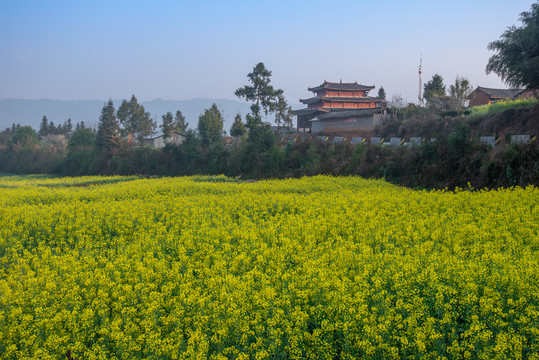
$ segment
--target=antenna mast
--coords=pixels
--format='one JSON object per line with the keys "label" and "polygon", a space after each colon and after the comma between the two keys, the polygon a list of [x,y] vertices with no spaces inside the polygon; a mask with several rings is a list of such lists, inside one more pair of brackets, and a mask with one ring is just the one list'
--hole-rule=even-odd
{"label": "antenna mast", "polygon": [[422,106],[422,53],[421,53],[419,69],[418,74],[419,72],[419,81],[418,98],[418,105],[421,106]]}

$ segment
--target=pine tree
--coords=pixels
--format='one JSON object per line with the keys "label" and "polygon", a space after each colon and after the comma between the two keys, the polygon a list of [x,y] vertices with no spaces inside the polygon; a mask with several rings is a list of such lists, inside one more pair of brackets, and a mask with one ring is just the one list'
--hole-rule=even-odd
{"label": "pine tree", "polygon": [[293,123],[293,118],[294,114],[292,108],[288,104],[281,92],[278,96],[278,100],[275,107],[276,112],[275,121],[277,125],[279,129],[282,124],[286,129],[292,127]]}
{"label": "pine tree", "polygon": [[246,134],[246,128],[243,123],[242,121],[241,114],[237,113],[235,117],[234,121],[230,129],[230,135],[234,137],[240,137]]}
{"label": "pine tree", "polygon": [[68,138],[72,135],[73,131],[73,127],[72,122],[70,118],[68,118],[68,119],[64,124],[63,128],[64,132],[64,136],[65,134],[66,138]]}
{"label": "pine tree", "polygon": [[378,90],[378,94],[377,98],[378,97],[385,100],[386,98],[386,94],[385,90],[382,85]]}
{"label": "pine tree", "polygon": [[40,124],[39,132],[39,136],[42,138],[44,138],[49,134],[48,121],[47,117],[45,116],[44,115]]}
{"label": "pine tree", "polygon": [[386,95],[387,97],[385,90],[383,86],[381,86],[378,91],[378,93],[377,97],[382,99],[382,103],[381,104],[382,108],[386,108],[387,106]]}
{"label": "pine tree", "polygon": [[96,136],[96,148],[102,151],[110,152],[113,149],[118,147],[119,143],[119,126],[112,100],[109,100],[104,106],[102,110],[98,125],[98,128]]}
{"label": "pine tree", "polygon": [[424,98],[428,103],[432,98],[436,97],[445,96],[446,94],[446,88],[443,82],[443,78],[440,74],[435,74],[430,81],[424,84]]}
{"label": "pine tree", "polygon": [[49,122],[48,131],[48,135],[56,135],[57,130],[55,125],[53,121],[51,121]]}
{"label": "pine tree", "polygon": [[270,70],[266,69],[264,64],[261,62],[254,67],[252,72],[248,74],[249,82],[253,85],[247,85],[241,88],[239,88],[235,91],[235,95],[240,98],[243,98],[247,101],[252,101],[253,103],[251,110],[255,119],[260,117],[260,110],[262,109],[266,115],[273,112],[278,100],[278,96],[284,92],[280,89],[275,90],[271,84],[270,86],[272,72]]}
{"label": "pine tree", "polygon": [[185,134],[187,130],[188,126],[188,123],[187,123],[185,118],[181,112],[180,110],[177,110],[175,115],[174,124],[175,129],[179,132],[183,134]]}
{"label": "pine tree", "polygon": [[174,131],[173,116],[171,112],[167,112],[167,114],[162,116],[162,125],[160,126],[163,134],[163,137],[166,141],[169,137],[172,133]]}
{"label": "pine tree", "polygon": [[223,131],[223,117],[216,104],[215,103],[208,109],[204,110],[204,113],[199,116],[198,127],[198,131],[201,141],[202,145],[207,146],[217,141],[221,138]]}

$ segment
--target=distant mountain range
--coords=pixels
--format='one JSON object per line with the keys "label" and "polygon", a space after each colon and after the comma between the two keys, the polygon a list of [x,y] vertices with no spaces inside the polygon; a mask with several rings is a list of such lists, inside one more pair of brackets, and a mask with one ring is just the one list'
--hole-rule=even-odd
{"label": "distant mountain range", "polygon": [[[14,124],[29,125],[37,130],[44,115],[49,121],[53,121],[55,125],[63,124],[69,117],[74,125],[82,121],[89,127],[96,127],[105,101],[93,100],[82,100],[70,101],[43,99],[36,100],[24,99],[0,99],[0,131]],[[196,129],[200,114],[214,103],[220,108],[225,121],[224,128],[228,133],[237,113],[241,113],[243,120],[250,109],[249,103],[226,99],[212,99],[170,100],[156,99],[156,100],[140,102],[156,121],[159,126],[161,122],[161,116],[169,112],[175,113],[180,110],[190,125],[191,129]],[[116,110],[123,100],[113,100]],[[273,124],[272,117],[266,120]],[[294,109],[300,107],[292,105]]]}

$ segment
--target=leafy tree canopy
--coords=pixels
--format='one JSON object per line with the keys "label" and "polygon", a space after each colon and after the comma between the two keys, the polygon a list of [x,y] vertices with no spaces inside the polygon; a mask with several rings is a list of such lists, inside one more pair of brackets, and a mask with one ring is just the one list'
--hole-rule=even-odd
{"label": "leafy tree canopy", "polygon": [[33,145],[38,140],[38,135],[34,129],[30,126],[21,126],[16,128],[14,132],[12,140],[14,144],[17,144],[23,147]]}
{"label": "leafy tree canopy", "polygon": [[539,2],[531,5],[531,11],[524,12],[520,14],[521,27],[511,26],[502,34],[500,39],[489,44],[488,49],[497,52],[489,60],[485,70],[487,74],[493,72],[500,76],[503,81],[514,88],[523,87],[534,92],[537,98],[539,90]]}
{"label": "leafy tree canopy", "polygon": [[252,72],[248,74],[250,84],[236,90],[235,95],[240,98],[253,102],[256,107],[251,106],[251,110],[257,113],[253,112],[253,117],[260,117],[260,109],[262,109],[266,115],[274,111],[279,96],[283,91],[279,89],[275,90],[271,84],[270,86],[270,78],[272,74],[261,61],[254,67]]}
{"label": "leafy tree canopy", "polygon": [[455,108],[460,109],[464,107],[467,100],[473,89],[468,79],[460,76],[457,76],[453,85],[450,85],[449,93],[450,97],[454,100]]}
{"label": "leafy tree canopy", "polygon": [[167,114],[162,116],[162,124],[160,127],[163,133],[164,138],[166,139],[171,136],[174,131],[178,132],[185,135],[188,127],[188,123],[183,115],[180,110],[177,110],[174,118],[171,112],[167,112]]}
{"label": "leafy tree canopy", "polygon": [[150,113],[145,111],[144,107],[138,103],[138,99],[133,94],[129,102],[123,100],[117,112],[117,117],[120,123],[123,127],[123,136],[132,135],[140,141],[145,137],[149,136],[154,133],[157,125],[150,117]]}
{"label": "leafy tree canopy", "polygon": [[96,134],[94,130],[90,128],[80,128],[74,132],[70,139],[68,143],[68,151],[90,149],[94,147],[96,140]]}

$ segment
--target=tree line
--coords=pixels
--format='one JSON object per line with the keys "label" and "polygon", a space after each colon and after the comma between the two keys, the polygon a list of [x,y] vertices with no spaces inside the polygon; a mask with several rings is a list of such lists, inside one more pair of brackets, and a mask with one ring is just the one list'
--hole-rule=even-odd
{"label": "tree line", "polygon": [[[188,150],[186,155],[193,166],[186,166],[190,173],[205,171],[203,166],[197,159],[206,158],[214,153],[219,159],[225,151],[223,140],[224,130],[224,119],[221,111],[215,103],[200,114],[196,128],[189,130],[189,125],[180,110],[162,115],[160,127],[139,102],[134,94],[130,100],[124,100],[116,110],[112,100],[107,101],[103,106],[96,129],[89,128],[82,122],[73,126],[71,119],[57,126],[44,115],[38,132],[28,126],[14,125],[0,133],[0,148],[4,160],[0,166],[1,172],[43,172],[67,175],[99,174],[136,172],[147,173],[147,167],[137,166],[139,159],[149,159],[161,151],[144,147],[144,139],[154,135],[158,127],[166,143],[176,132],[185,139],[184,144],[175,147]],[[271,73],[263,63],[258,63],[248,75],[249,84],[236,90],[236,96],[252,103],[250,112],[243,121],[241,114],[236,115],[229,133],[234,138],[234,142],[243,144],[250,149],[244,152],[251,157],[255,156],[275,145],[275,136],[269,123],[263,120],[263,115],[268,116],[273,115],[278,128],[291,128],[293,123],[293,113],[283,94],[283,90],[274,88],[271,82]],[[162,152],[178,152],[171,143]],[[214,169],[219,168],[215,159],[209,159]],[[150,167],[155,168],[161,166],[153,163]],[[160,173],[173,171],[159,170]]]}
{"label": "tree line", "polygon": [[[368,143],[357,144],[324,142],[314,137],[281,141],[269,127],[261,126],[230,143],[201,137],[196,130],[187,130],[182,144],[169,144],[161,149],[133,145],[123,141],[105,151],[97,149],[97,131],[85,127],[73,133],[65,150],[54,150],[53,142],[47,146],[25,127],[16,127],[12,146],[0,149],[0,172],[31,173],[46,173],[65,176],[94,175],[139,175],[178,176],[204,174],[211,175],[222,174],[240,179],[253,179],[299,177],[319,174],[342,175],[356,175],[368,178],[383,178],[391,182],[412,188],[491,188],[513,186],[539,185],[539,174],[537,170],[539,155],[538,143],[522,144],[503,144],[494,149],[472,137],[469,126],[465,121],[454,119],[456,123],[449,134],[438,136],[435,142],[426,141],[417,146],[406,148],[381,146]],[[204,111],[200,116],[215,119],[217,113],[213,107]]]}
{"label": "tree line", "polygon": [[[155,175],[170,176],[204,174],[224,174],[228,176],[244,178],[293,177],[318,174],[355,175],[385,179],[405,186],[424,188],[465,187],[469,183],[476,187],[490,187],[535,184],[539,184],[539,173],[532,171],[537,165],[538,151],[536,143],[527,145],[509,145],[501,150],[489,150],[488,146],[471,139],[469,127],[464,121],[456,122],[454,131],[446,135],[440,135],[435,143],[428,142],[410,149],[391,149],[369,144],[330,144],[311,138],[300,141],[281,141],[263,116],[274,116],[278,124],[285,127],[291,126],[292,112],[283,95],[283,91],[271,86],[271,72],[260,62],[248,76],[248,84],[236,90],[235,95],[251,103],[251,111],[243,118],[237,114],[230,130],[231,138],[224,142],[223,115],[215,103],[200,114],[196,128],[190,129],[180,110],[163,115],[160,127],[165,140],[177,131],[184,139],[180,144],[168,143],[162,150],[143,146],[143,140],[157,129],[157,124],[133,95],[129,101],[123,100],[117,111],[111,99],[105,103],[100,114],[97,129],[87,128],[84,123],[77,123],[74,128],[69,120],[57,127],[44,117],[39,133],[28,126],[15,126],[0,132],[0,173],[47,173],[68,176],[91,175]],[[441,96],[443,81],[435,79],[425,84],[427,97]],[[69,140],[63,147],[59,140],[63,137],[50,135],[61,135]],[[467,86],[456,82],[454,92]]]}
{"label": "tree line", "polygon": [[[129,101],[124,100],[116,110],[111,99],[105,104],[100,115],[97,129],[88,128],[82,123],[73,126],[70,119],[58,126],[44,117],[38,132],[28,126],[15,125],[0,132],[0,172],[29,173],[47,173],[63,175],[116,174],[169,175],[218,174],[255,178],[299,176],[318,174],[354,174],[369,177],[381,177],[410,187],[461,187],[469,182],[488,187],[514,185],[539,184],[537,142],[526,146],[512,145],[493,151],[471,139],[464,121],[458,121],[454,131],[446,135],[440,135],[438,141],[410,149],[390,149],[363,144],[324,144],[314,139],[292,143],[280,143],[270,125],[262,117],[273,116],[277,127],[292,128],[292,110],[287,103],[282,90],[274,88],[271,83],[271,71],[259,62],[248,75],[248,84],[234,91],[236,96],[251,103],[251,112],[243,119],[238,113],[229,132],[233,139],[230,143],[223,141],[223,116],[216,103],[201,113],[196,128],[190,129],[180,110],[165,114],[159,127],[165,140],[178,131],[184,138],[180,144],[168,144],[160,150],[142,146],[143,139],[156,132],[158,126],[133,95]],[[500,40],[490,43],[489,48],[497,52],[489,61],[486,70],[500,75],[503,80],[513,87],[521,86],[536,92],[539,87],[537,58],[539,54],[539,2],[528,11],[521,14],[522,27],[509,27]],[[389,101],[387,105],[396,119],[462,108],[472,86],[466,78],[458,77],[448,90],[440,74],[436,74],[423,86],[425,106],[414,105],[400,106],[399,99]],[[378,96],[385,99],[385,90],[380,88]],[[67,138],[67,144],[60,141]]]}

